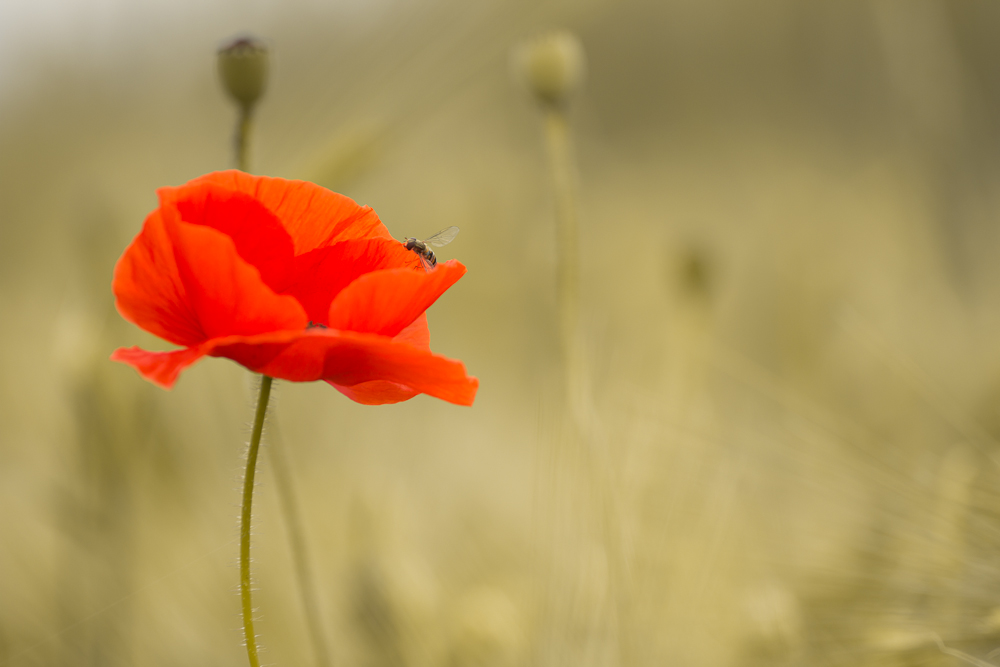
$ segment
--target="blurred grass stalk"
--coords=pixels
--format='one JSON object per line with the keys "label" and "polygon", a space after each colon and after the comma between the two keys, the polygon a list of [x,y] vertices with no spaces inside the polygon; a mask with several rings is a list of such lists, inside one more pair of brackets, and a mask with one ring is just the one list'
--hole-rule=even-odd
{"label": "blurred grass stalk", "polygon": [[276,421],[272,415],[269,433],[269,452],[281,511],[288,534],[290,548],[308,630],[318,667],[329,667],[331,661],[323,630],[321,609],[316,593],[316,581],[308,555],[309,551],[306,540],[302,517],[292,478],[291,467],[284,451],[284,441],[279,437]]}
{"label": "blurred grass stalk", "polygon": [[575,169],[568,117],[563,107],[551,106],[545,109],[545,138],[549,155],[556,217],[558,260],[557,281],[560,342],[562,357],[565,406],[576,430],[585,431],[588,414],[585,393],[585,372],[579,322],[579,240]]}
{"label": "blurred grass stalk", "polygon": [[[619,533],[620,525],[611,479],[611,464],[606,451],[600,450],[594,429],[593,406],[580,322],[580,285],[578,180],[569,113],[570,100],[583,83],[586,57],[579,39],[571,33],[562,31],[546,34],[523,46],[516,58],[520,73],[538,102],[544,118],[544,133],[553,191],[557,247],[557,294],[562,374],[563,427],[552,446],[564,449],[563,456],[569,458],[555,464],[577,466],[585,487],[569,493],[584,493],[571,504],[583,515],[597,518],[597,535],[588,535],[594,526],[554,526],[559,531],[569,528],[566,544],[555,544],[576,552],[578,571],[573,572],[568,599],[585,599],[593,609],[568,609],[570,624],[582,624],[586,647],[556,646],[549,660],[573,662],[573,654],[585,661],[633,663],[629,655],[626,572]],[[557,523],[564,517],[554,516]]]}
{"label": "blurred grass stalk", "polygon": [[[235,146],[236,167],[242,171],[249,171],[249,148],[253,112],[266,87],[269,65],[268,50],[264,43],[248,38],[241,38],[219,51],[218,60],[220,78],[226,91],[239,107]],[[309,562],[304,530],[291,476],[291,470],[282,448],[273,442],[269,448],[280,507],[288,535],[290,549],[307,627],[318,667],[329,667],[330,660],[322,628],[319,603],[316,596],[315,581]],[[251,664],[256,657],[256,648],[253,644],[252,616],[246,616],[247,646],[252,647]],[[269,393],[271,378],[263,377],[259,412],[266,409],[265,384]],[[241,555],[241,569],[245,555],[247,571],[240,574],[245,580],[245,587],[249,588],[249,544],[246,553]],[[250,528],[249,499],[244,499],[247,506],[242,530],[249,535]],[[252,479],[254,462],[250,462],[246,471],[250,484],[248,492],[252,492]],[[250,607],[248,589],[244,601],[245,606]],[[252,445],[248,456],[257,456]],[[254,434],[259,441],[260,432]]]}
{"label": "blurred grass stalk", "polygon": [[539,103],[544,117],[545,142],[549,160],[555,206],[557,241],[557,286],[560,338],[565,406],[576,428],[582,430],[586,423],[584,368],[579,323],[579,238],[576,193],[577,180],[568,113],[570,99],[582,83],[584,72],[584,53],[578,39],[570,33],[556,32],[538,38],[523,47],[517,57],[522,76]]}

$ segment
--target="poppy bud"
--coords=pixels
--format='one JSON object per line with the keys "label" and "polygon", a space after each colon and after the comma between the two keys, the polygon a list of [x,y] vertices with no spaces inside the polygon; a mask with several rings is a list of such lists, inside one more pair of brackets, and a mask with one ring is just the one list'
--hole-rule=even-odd
{"label": "poppy bud", "polygon": [[544,104],[555,106],[563,106],[583,81],[585,70],[585,58],[582,45],[575,35],[566,31],[558,31],[541,36],[522,46],[515,55],[515,65],[519,75],[526,83],[533,94]]}
{"label": "poppy bud", "polygon": [[263,92],[266,84],[268,69],[268,49],[262,42],[251,38],[241,38],[218,51],[218,64],[220,77],[227,92],[245,110],[252,108]]}

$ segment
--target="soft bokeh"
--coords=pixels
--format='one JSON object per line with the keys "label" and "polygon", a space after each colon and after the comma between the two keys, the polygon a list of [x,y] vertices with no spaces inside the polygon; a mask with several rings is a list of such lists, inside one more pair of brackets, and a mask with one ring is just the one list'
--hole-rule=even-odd
{"label": "soft bokeh", "polygon": [[[438,255],[461,258],[470,272],[429,311],[434,350],[463,360],[482,383],[476,406],[466,410],[424,397],[394,407],[360,407],[324,384],[279,384],[255,502],[254,567],[264,661],[275,665],[315,665],[272,464],[278,447],[288,461],[332,664],[369,666],[648,665],[954,665],[956,649],[986,660],[1000,644],[1000,80],[1000,5],[986,0],[621,0],[341,0],[226,1],[9,0],[0,11],[0,665],[242,665],[236,561],[238,487],[253,405],[253,379],[235,363],[210,358],[187,372],[172,392],[158,390],[107,357],[117,345],[165,346],[119,319],[109,282],[114,262],[155,204],[155,189],[231,165],[235,111],[216,81],[215,50],[237,35],[256,34],[272,47],[271,83],[256,116],[250,159],[253,172],[315,181],[374,207],[394,235],[424,237],[452,224],[463,232]],[[576,32],[587,54],[586,81],[569,110],[578,163],[582,314],[589,414],[585,443],[561,432],[554,209],[540,110],[513,74],[516,46],[555,27]]]}

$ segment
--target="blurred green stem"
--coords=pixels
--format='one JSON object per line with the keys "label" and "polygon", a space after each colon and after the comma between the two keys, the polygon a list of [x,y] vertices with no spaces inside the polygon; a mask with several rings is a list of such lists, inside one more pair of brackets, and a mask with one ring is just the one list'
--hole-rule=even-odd
{"label": "blurred green stem", "polygon": [[552,175],[557,223],[558,281],[558,299],[560,338],[564,375],[564,396],[569,412],[578,425],[582,416],[582,354],[578,328],[579,306],[579,247],[573,154],[568,120],[565,110],[561,107],[552,106],[546,110],[545,123],[545,133]]}
{"label": "blurred green stem", "polygon": [[240,116],[238,122],[235,140],[235,147],[237,168],[242,171],[247,172],[249,163],[249,138],[252,126],[252,106],[248,105],[240,105]]}
{"label": "blurred green stem", "polygon": [[618,525],[614,496],[609,480],[612,463],[594,447],[587,382],[587,372],[579,323],[580,295],[579,280],[579,244],[576,165],[568,116],[565,105],[553,104],[545,108],[545,134],[554,193],[557,230],[558,274],[558,298],[560,337],[563,366],[564,398],[571,434],[578,444],[586,465],[592,491],[601,508],[601,526],[606,553],[611,562],[611,590],[615,598],[615,610],[621,665],[633,664],[629,650],[628,591],[625,566],[620,537],[614,527]]}
{"label": "blurred green stem", "polygon": [[289,464],[284,452],[283,442],[278,436],[274,423],[272,422],[269,450],[281,507],[288,532],[291,551],[308,629],[313,646],[318,667],[327,667],[331,664],[320,621],[320,611],[311,569],[308,558],[300,511],[295,493]]}
{"label": "blurred green stem", "polygon": [[250,556],[251,512],[255,473],[260,443],[273,378],[262,375],[259,397],[247,457],[247,464],[243,488],[240,535],[240,585],[245,639],[248,656],[251,667],[260,667],[253,621],[253,609],[251,595]]}

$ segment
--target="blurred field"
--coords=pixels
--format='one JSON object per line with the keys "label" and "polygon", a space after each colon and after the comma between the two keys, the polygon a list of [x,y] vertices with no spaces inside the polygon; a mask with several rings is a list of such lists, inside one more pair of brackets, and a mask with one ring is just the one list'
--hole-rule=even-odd
{"label": "blurred field", "polygon": [[[476,406],[466,410],[424,397],[381,409],[356,405],[325,385],[279,383],[255,506],[254,564],[264,661],[278,665],[313,665],[268,448],[281,448],[290,462],[333,664],[378,667],[553,665],[813,666],[962,664],[935,642],[989,661],[1000,646],[1000,444],[1000,6],[985,0],[758,0],[558,0],[145,3],[10,1],[0,10],[0,665],[241,665],[236,516],[254,380],[236,364],[211,358],[187,372],[172,392],[161,391],[106,358],[117,345],[164,346],[117,317],[109,288],[113,263],[155,204],[155,190],[230,165],[234,111],[215,81],[214,50],[242,30],[265,37],[273,51],[272,84],[259,110],[251,157],[256,173],[315,180],[374,207],[395,236],[425,236],[454,223],[463,233],[440,254],[461,258],[470,271],[429,313],[435,351],[463,360],[482,383]],[[510,74],[510,53],[518,43],[554,26],[575,30],[587,50],[588,79],[571,112],[579,162],[582,283],[591,418],[586,447],[561,432],[552,201],[538,109]]]}

